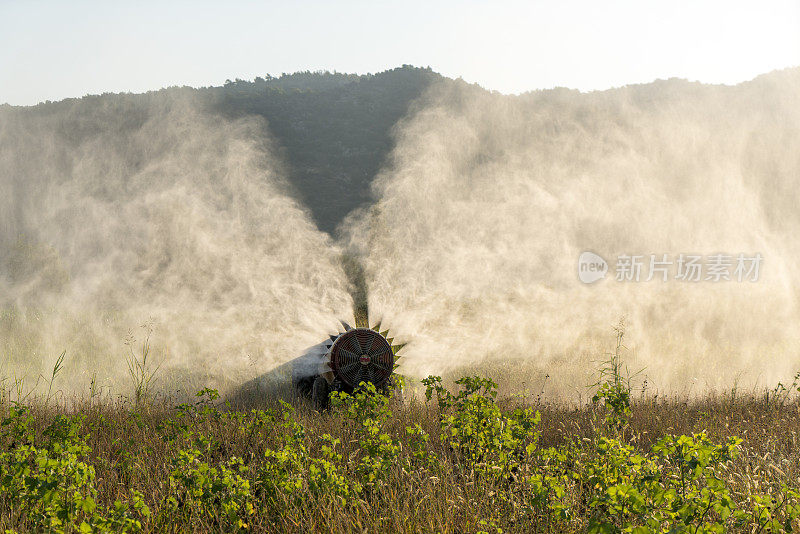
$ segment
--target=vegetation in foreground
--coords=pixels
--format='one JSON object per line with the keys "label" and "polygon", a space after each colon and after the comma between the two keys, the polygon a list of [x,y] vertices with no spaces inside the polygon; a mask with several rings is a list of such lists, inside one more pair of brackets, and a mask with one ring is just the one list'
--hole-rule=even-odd
{"label": "vegetation in foreground", "polygon": [[210,531],[329,532],[789,532],[800,526],[800,468],[797,435],[800,430],[800,402],[795,398],[800,372],[791,386],[780,386],[762,395],[728,395],[683,402],[645,398],[632,403],[630,383],[621,373],[622,329],[619,325],[616,350],[602,368],[592,405],[578,409],[497,397],[497,384],[482,377],[463,377],[447,388],[439,376],[424,379],[425,399],[402,402],[397,388],[387,398],[368,384],[352,395],[333,393],[331,409],[321,415],[304,404],[273,400],[249,409],[222,401],[214,389],[202,389],[194,402],[173,406],[167,399],[151,400],[147,387],[151,375],[129,364],[136,394],[133,403],[90,398],[70,407],[52,403],[52,386],[63,359],[56,363],[46,396],[32,403],[5,389],[0,397],[0,527],[7,532],[205,532]]}
{"label": "vegetation in foreground", "polygon": [[582,410],[498,400],[494,383],[483,378],[462,378],[449,391],[436,376],[425,380],[429,401],[399,403],[367,389],[352,396],[338,395],[330,412],[321,414],[285,403],[245,411],[224,405],[213,390],[203,390],[192,404],[141,404],[138,408],[107,402],[65,407],[3,402],[0,447],[0,524],[6,532],[43,531],[189,532],[222,531],[529,532],[533,531],[654,532],[790,531],[798,526],[800,506],[797,432],[800,428],[800,405],[786,398],[787,388],[762,397],[727,396],[688,403],[648,400],[630,403],[629,391],[610,380],[598,389],[597,403]]}

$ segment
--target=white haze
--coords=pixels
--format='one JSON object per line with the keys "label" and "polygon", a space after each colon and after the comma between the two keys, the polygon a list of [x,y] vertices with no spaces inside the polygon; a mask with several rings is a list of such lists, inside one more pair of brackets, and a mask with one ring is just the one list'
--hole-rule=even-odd
{"label": "white haze", "polygon": [[[336,329],[336,318],[352,316],[352,302],[339,258],[341,246],[360,255],[365,267],[371,315],[409,345],[401,352],[401,371],[412,376],[469,372],[489,373],[522,391],[540,386],[548,373],[547,394],[584,394],[613,339],[612,327],[622,315],[627,319],[625,360],[659,391],[699,391],[738,384],[775,384],[800,370],[800,266],[800,197],[800,69],[772,73],[732,88],[673,80],[586,94],[563,89],[506,97],[455,80],[431,88],[396,127],[393,155],[374,183],[376,205],[345,220],[342,246],[317,230],[283,183],[284,166],[260,119],[225,120],[210,113],[190,90],[87,98],[39,108],[0,108],[0,377],[36,379],[66,349],[65,391],[82,389],[95,373],[100,382],[127,393],[124,338],[130,329],[142,341],[141,324],[153,318],[154,363],[162,363],[160,388],[233,385],[277,367]],[[764,262],[758,283],[615,282],[612,274],[618,254],[763,254]],[[589,249],[612,263],[608,279],[589,286],[577,281],[577,257]]]}
{"label": "white haze", "polygon": [[[672,80],[587,94],[561,89],[508,97],[450,80],[432,89],[396,131],[397,144],[390,162],[373,185],[379,201],[370,213],[351,217],[350,246],[365,254],[371,313],[410,343],[403,351],[402,368],[411,375],[479,370],[508,381],[540,387],[546,373],[555,392],[583,392],[614,340],[613,326],[622,315],[627,320],[625,358],[632,372],[642,368],[650,386],[660,391],[697,391],[740,384],[774,384],[800,371],[800,213],[797,208],[800,172],[800,69],[772,73],[731,88]],[[615,282],[615,260],[619,254],[690,254],[740,253],[764,255],[759,282]],[[577,257],[583,250],[595,251],[611,263],[608,279],[590,286],[577,280]]]}
{"label": "white haze", "polygon": [[289,196],[282,179],[283,169],[270,141],[264,141],[263,124],[254,119],[228,121],[208,113],[191,91],[174,90],[137,96],[117,95],[62,102],[47,108],[9,108],[0,111],[0,304],[3,309],[0,376],[27,378],[29,384],[51,368],[60,351],[66,350],[64,391],[84,387],[95,373],[99,384],[113,386],[115,392],[127,393],[124,339],[131,330],[137,338],[135,353],[147,333],[139,326],[153,319],[151,362],[161,365],[159,388],[182,388],[189,382],[205,387],[236,383],[294,357],[336,327],[336,318],[349,316],[352,307],[335,245],[311,223],[308,214]]}

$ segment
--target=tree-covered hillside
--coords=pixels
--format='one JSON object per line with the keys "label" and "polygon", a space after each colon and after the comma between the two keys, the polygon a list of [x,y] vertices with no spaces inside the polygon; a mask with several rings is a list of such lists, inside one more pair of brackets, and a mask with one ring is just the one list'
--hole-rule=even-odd
{"label": "tree-covered hillside", "polygon": [[407,112],[410,103],[433,81],[442,77],[428,69],[405,66],[374,75],[359,75],[323,72],[305,72],[245,81],[228,81],[225,86],[205,89],[213,94],[217,111],[229,116],[260,115],[267,119],[270,132],[284,148],[289,167],[289,178],[304,203],[310,208],[319,227],[331,233],[347,214],[368,202],[370,196],[369,185],[383,163],[392,146],[391,130],[393,125]]}
{"label": "tree-covered hillside", "polygon": [[[42,103],[31,107],[0,106],[0,132],[4,121],[19,120],[29,135],[37,136],[30,125],[35,118],[46,120],[68,144],[75,146],[90,139],[104,136],[105,127],[119,133],[134,135],[157,108],[148,109],[146,102],[159,101],[159,93],[197,97],[211,112],[227,118],[236,118],[255,115],[265,118],[267,131],[263,132],[278,143],[289,183],[301,202],[309,208],[319,228],[331,234],[348,213],[370,201],[370,183],[382,166],[392,146],[392,127],[408,110],[411,103],[435,80],[443,78],[429,69],[405,65],[382,73],[362,75],[322,72],[301,72],[273,77],[257,77],[254,81],[228,80],[224,86],[202,88],[174,87],[144,94],[102,94]],[[126,164],[137,167],[145,162],[128,153],[133,159]],[[98,120],[106,126],[97,129]]]}

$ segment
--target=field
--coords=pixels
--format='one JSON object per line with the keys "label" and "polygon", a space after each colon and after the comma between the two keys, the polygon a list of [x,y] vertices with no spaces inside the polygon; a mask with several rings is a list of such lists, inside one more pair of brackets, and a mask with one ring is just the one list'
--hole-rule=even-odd
{"label": "field", "polygon": [[497,397],[493,381],[475,377],[445,383],[436,377],[424,380],[427,396],[402,399],[397,388],[390,398],[369,391],[335,397],[330,412],[316,413],[306,403],[254,398],[233,405],[206,388],[190,402],[178,404],[166,397],[131,399],[98,398],[55,403],[45,396],[16,403],[13,392],[6,390],[0,405],[0,525],[5,532],[49,531],[184,532],[233,531],[278,532],[775,532],[800,527],[799,405],[794,397],[796,385],[762,392],[736,393],[683,400],[633,396],[614,365],[603,369],[594,402],[583,408]]}
{"label": "field", "polygon": [[[223,86],[146,88],[146,79],[95,87],[97,94],[28,106],[0,106],[0,532],[487,532],[773,532],[800,529],[800,372],[800,305],[800,218],[796,200],[800,184],[800,66],[759,74],[754,63],[726,82],[678,79],[675,64],[658,73],[645,53],[644,71],[591,88],[562,87],[558,80],[508,93],[409,64],[372,75],[306,71],[226,81]],[[336,372],[339,383],[380,382],[332,398],[330,408],[317,413],[286,384],[297,359],[307,357],[306,380]],[[383,338],[403,353],[357,339],[343,367],[333,354],[339,318],[362,328],[383,321]],[[480,16],[500,28],[502,48],[510,50],[508,28],[527,24]],[[606,325],[617,316],[616,349],[606,356]],[[318,381],[315,406],[325,407],[325,383]],[[572,42],[575,31],[538,33]],[[630,351],[622,345],[626,317],[630,317]],[[18,50],[34,50],[41,40],[25,38]],[[498,69],[503,57],[480,54]],[[432,12],[428,5],[419,20],[430,26]],[[608,29],[596,23],[592,7],[586,27]],[[340,17],[317,17],[332,29]],[[381,383],[396,369],[394,388]]]}

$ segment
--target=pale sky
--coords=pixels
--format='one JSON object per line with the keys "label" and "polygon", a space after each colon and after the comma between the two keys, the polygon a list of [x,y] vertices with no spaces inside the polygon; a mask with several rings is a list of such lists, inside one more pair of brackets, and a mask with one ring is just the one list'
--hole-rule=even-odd
{"label": "pale sky", "polygon": [[436,71],[506,93],[561,86],[590,91],[673,76],[711,83],[737,83],[775,69],[800,65],[800,0],[739,1],[735,0],[654,1],[640,0],[468,1],[387,2],[235,1],[68,1],[0,0],[0,103],[24,104],[106,92],[140,92],[175,85],[205,86],[223,84],[225,80],[304,70],[333,70],[358,73],[377,72],[403,64],[432,67]]}

